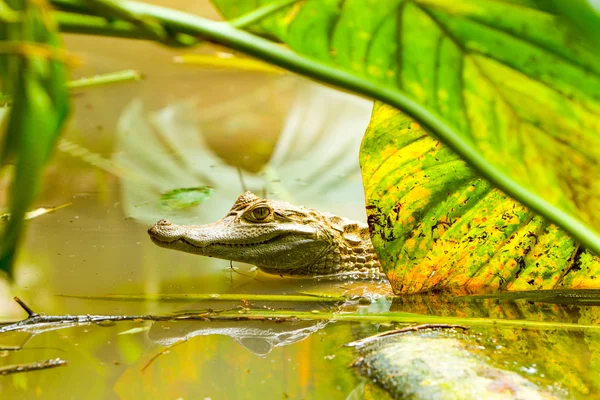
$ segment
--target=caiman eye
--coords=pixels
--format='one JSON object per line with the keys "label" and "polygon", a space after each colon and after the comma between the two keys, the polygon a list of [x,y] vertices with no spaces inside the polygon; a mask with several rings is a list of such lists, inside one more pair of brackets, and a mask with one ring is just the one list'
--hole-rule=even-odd
{"label": "caiman eye", "polygon": [[251,212],[251,218],[258,221],[266,219],[270,214],[270,209],[267,207],[255,207]]}

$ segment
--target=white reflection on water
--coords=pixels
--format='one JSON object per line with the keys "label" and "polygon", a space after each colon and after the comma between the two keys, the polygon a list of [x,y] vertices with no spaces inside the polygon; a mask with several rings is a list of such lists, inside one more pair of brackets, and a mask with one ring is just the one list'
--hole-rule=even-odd
{"label": "white reflection on water", "polygon": [[[114,161],[134,175],[136,179],[124,179],[121,183],[121,198],[125,213],[138,220],[151,224],[160,218],[167,218],[179,223],[195,224],[212,222],[225,215],[242,190],[238,169],[225,163],[206,143],[199,128],[198,111],[193,100],[183,101],[147,115],[140,100],[135,100],[125,109],[118,123],[118,141]],[[372,102],[307,81],[302,81],[269,161],[258,174],[244,171],[243,178],[246,188],[260,195],[266,188],[268,197],[284,200],[358,220],[365,220],[364,198],[358,159],[360,143],[370,117]],[[154,202],[160,193],[173,189],[206,185],[214,187],[217,192],[201,206],[194,209],[192,214],[188,212],[157,212]]]}

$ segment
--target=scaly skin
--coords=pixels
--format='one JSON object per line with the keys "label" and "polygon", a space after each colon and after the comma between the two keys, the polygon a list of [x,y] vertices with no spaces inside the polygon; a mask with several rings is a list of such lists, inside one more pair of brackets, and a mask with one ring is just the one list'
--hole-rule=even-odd
{"label": "scaly skin", "polygon": [[173,224],[165,220],[158,221],[148,232],[153,242],[159,246],[195,254],[247,263],[255,265],[264,272],[281,275],[306,275],[310,276],[346,274],[373,277],[381,277],[380,266],[370,240],[368,226],[363,223],[356,222],[327,213],[321,213],[308,208],[295,206],[286,202],[262,199],[250,192],[246,192],[237,199],[230,211],[224,218],[212,224],[192,226],[184,226]]}

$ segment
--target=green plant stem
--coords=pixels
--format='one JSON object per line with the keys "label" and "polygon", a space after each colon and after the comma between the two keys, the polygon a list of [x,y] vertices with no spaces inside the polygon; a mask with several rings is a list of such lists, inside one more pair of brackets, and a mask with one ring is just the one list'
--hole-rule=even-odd
{"label": "green plant stem", "polygon": [[150,18],[144,18],[144,16],[140,16],[120,6],[119,3],[113,0],[86,0],[85,4],[98,14],[109,17],[112,19],[123,20],[132,24],[137,27],[154,40],[161,42],[165,41],[168,35],[163,26],[158,22]]}
{"label": "green plant stem", "polygon": [[287,295],[253,294],[162,294],[111,294],[103,296],[80,296],[62,295],[61,297],[95,300],[116,301],[148,301],[171,302],[187,302],[210,301],[237,301],[260,302],[341,302],[351,300],[350,297],[335,295]]}
{"label": "green plant stem", "polygon": [[[138,81],[143,79],[143,75],[137,71],[133,70],[125,70],[117,72],[97,75],[92,77],[87,77],[68,82],[67,87],[72,90],[82,89],[86,89],[99,86],[103,86],[111,84],[127,82],[128,81]],[[10,104],[12,100],[11,96],[0,94],[0,105],[5,104]]]}
{"label": "green plant stem", "polygon": [[[204,18],[157,6],[130,1],[122,1],[121,6],[131,12],[152,17],[160,21],[172,32],[178,32],[206,39],[269,62],[281,67],[324,83],[336,86],[392,105],[418,121],[431,133],[440,139],[484,177],[506,193],[567,231],[583,245],[600,255],[600,236],[575,217],[550,203],[514,181],[500,169],[488,162],[471,142],[466,140],[454,129],[450,125],[396,88],[384,87],[379,84],[343,71],[318,61],[301,56],[279,45],[238,29],[227,23],[212,21]],[[114,32],[110,27],[102,27],[86,26],[85,21],[64,20],[59,14],[58,19],[61,28],[68,32],[112,36],[125,35],[123,31]]]}
{"label": "green plant stem", "polygon": [[82,89],[106,85],[116,83],[120,83],[130,81],[138,81],[143,79],[143,75],[134,70],[127,70],[118,72],[102,74],[91,77],[87,77],[71,81],[67,85],[69,89]]}
{"label": "green plant stem", "polygon": [[110,21],[102,17],[78,14],[70,12],[56,12],[55,17],[60,30],[64,33],[70,33],[85,34],[144,40],[152,40],[152,37],[142,30],[128,22],[122,21]]}

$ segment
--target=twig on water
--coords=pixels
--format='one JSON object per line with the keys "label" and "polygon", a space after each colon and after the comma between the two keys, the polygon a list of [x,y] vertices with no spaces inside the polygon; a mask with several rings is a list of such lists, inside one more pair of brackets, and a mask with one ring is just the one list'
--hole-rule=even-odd
{"label": "twig on water", "polygon": [[14,299],[27,313],[29,318],[33,318],[39,316],[39,314],[35,313],[32,309],[19,298],[15,296]]}
{"label": "twig on water", "polygon": [[66,352],[65,350],[60,348],[54,347],[29,347],[25,348],[21,346],[2,346],[4,347],[0,347],[0,352],[22,351],[29,350],[53,350],[62,352]]}
{"label": "twig on water", "polygon": [[67,365],[67,361],[57,358],[55,359],[50,359],[45,361],[37,362],[26,364],[13,365],[2,367],[0,367],[0,376],[3,376],[16,373],[36,371],[37,370],[43,370]]}
{"label": "twig on water", "polygon": [[385,337],[392,336],[409,332],[414,332],[422,330],[433,329],[460,329],[465,331],[470,329],[469,327],[460,325],[440,324],[423,324],[419,325],[415,325],[399,329],[396,329],[383,332],[361,339],[351,342],[345,345],[347,347],[362,347],[367,344],[381,339]]}
{"label": "twig on water", "polygon": [[141,370],[142,373],[145,373],[146,369],[159,357],[170,352],[173,348],[183,343],[187,342],[187,338],[174,344],[165,349],[164,349],[152,357],[144,366]]}

